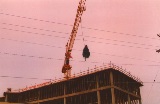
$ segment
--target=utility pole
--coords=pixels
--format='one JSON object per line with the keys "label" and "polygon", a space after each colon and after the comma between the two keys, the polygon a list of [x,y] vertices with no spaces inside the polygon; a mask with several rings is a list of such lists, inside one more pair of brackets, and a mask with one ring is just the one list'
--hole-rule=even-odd
{"label": "utility pole", "polygon": [[[159,53],[160,51],[160,50],[159,48],[158,50],[155,51]],[[160,33],[156,35],[158,36],[159,37],[160,37]]]}

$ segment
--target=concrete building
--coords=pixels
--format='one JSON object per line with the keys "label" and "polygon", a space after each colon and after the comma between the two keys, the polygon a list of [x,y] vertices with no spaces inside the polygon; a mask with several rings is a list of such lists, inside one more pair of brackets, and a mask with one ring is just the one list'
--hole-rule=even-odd
{"label": "concrete building", "polygon": [[44,83],[40,85],[37,85],[22,89],[16,92],[5,92],[4,94],[6,103],[7,102],[17,103],[34,104],[142,104],[141,101],[140,87],[144,85],[143,84],[141,80],[139,79],[130,74],[130,73],[119,67],[110,63],[110,64],[105,65],[102,67],[96,67],[92,70],[88,70],[84,72],[80,72],[79,74],[75,75],[73,75],[71,79],[65,80],[67,79],[61,79],[48,82]]}

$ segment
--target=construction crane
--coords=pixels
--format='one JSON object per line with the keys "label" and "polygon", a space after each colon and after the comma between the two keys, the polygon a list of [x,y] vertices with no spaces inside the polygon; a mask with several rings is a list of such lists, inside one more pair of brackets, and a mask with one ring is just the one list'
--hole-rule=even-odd
{"label": "construction crane", "polygon": [[66,45],[66,50],[64,64],[62,68],[62,73],[64,73],[66,79],[69,79],[71,76],[71,70],[72,66],[70,64],[70,58],[72,58],[71,54],[75,39],[78,29],[79,25],[81,21],[81,18],[83,13],[86,9],[85,4],[86,0],[80,0],[78,7],[76,16],[73,27],[71,33],[70,37]]}

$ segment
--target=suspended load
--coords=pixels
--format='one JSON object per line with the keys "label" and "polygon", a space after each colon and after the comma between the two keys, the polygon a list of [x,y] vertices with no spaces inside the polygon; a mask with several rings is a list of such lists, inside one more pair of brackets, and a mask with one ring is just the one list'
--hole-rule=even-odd
{"label": "suspended load", "polygon": [[83,56],[85,59],[86,62],[86,58],[89,58],[90,54],[89,50],[87,45],[86,44],[83,50]]}

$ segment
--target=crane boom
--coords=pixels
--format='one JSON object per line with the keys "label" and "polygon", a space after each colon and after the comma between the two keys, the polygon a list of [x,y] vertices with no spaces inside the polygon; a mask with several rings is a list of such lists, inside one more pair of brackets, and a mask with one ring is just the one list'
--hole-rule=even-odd
{"label": "crane boom", "polygon": [[71,65],[69,63],[71,57],[71,53],[74,43],[76,35],[78,30],[79,24],[80,24],[82,15],[85,10],[86,10],[85,5],[86,0],[80,0],[78,7],[76,16],[73,27],[71,33],[70,37],[66,45],[66,50],[64,64],[62,69],[62,73],[64,73],[66,78],[68,79],[71,75]]}
{"label": "crane boom", "polygon": [[72,50],[75,38],[78,30],[79,24],[81,21],[81,17],[83,13],[83,11],[87,10],[85,8],[85,1],[87,0],[82,0],[79,2],[79,6],[78,7],[76,16],[74,24],[70,37],[70,39],[68,47],[69,50]]}

